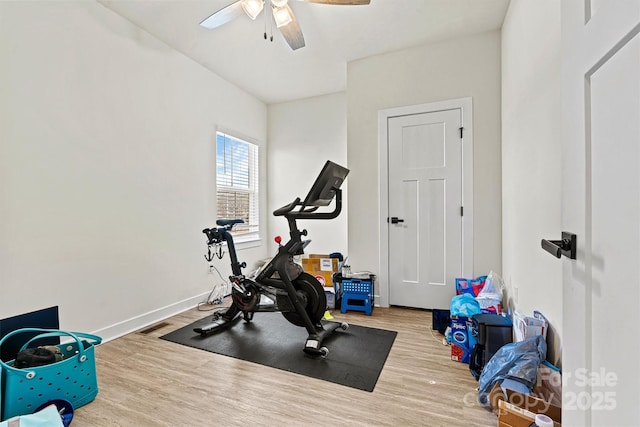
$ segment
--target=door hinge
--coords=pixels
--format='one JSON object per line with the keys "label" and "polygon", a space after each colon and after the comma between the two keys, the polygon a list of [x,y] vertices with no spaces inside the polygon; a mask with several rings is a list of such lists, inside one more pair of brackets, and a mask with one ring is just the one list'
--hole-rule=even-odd
{"label": "door hinge", "polygon": [[460,135],[461,140],[463,137],[463,129],[465,128],[461,127],[459,129]]}
{"label": "door hinge", "polygon": [[460,216],[463,216],[463,206],[461,206],[460,209]]}

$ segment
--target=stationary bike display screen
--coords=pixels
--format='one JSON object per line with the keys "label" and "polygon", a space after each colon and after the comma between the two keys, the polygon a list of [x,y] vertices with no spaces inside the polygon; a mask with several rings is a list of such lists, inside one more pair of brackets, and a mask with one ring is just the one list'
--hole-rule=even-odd
{"label": "stationary bike display screen", "polygon": [[349,170],[328,160],[324,166],[309,192],[304,201],[304,206],[328,206],[334,198],[337,189],[339,189],[349,172]]}

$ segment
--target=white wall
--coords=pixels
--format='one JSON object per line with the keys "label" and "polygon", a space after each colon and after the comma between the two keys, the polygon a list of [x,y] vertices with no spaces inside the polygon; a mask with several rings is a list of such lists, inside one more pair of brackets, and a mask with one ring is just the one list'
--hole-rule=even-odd
{"label": "white wall", "polygon": [[378,110],[466,97],[473,97],[474,134],[474,275],[487,274],[490,270],[501,271],[501,167],[500,142],[500,31],[493,31],[477,35],[436,43],[355,61],[348,64],[348,159],[351,172],[349,179],[349,252],[352,268],[379,273],[379,221],[387,221],[378,215]]}
{"label": "white wall", "polygon": [[[292,202],[297,196],[303,200],[327,159],[347,167],[347,134],[346,93],[336,93],[289,102],[268,105],[268,138],[269,142],[268,171],[268,185],[269,189],[268,202],[271,211]],[[299,229],[305,228],[312,242],[305,253],[325,253],[340,252],[347,256],[347,220],[348,216],[347,201],[347,189],[350,177],[347,177],[343,190],[343,210],[338,218],[331,220],[314,220],[298,221]],[[269,233],[267,240],[270,245],[275,235],[281,235],[286,242],[288,234],[287,221],[281,217],[273,217],[269,211]]]}
{"label": "white wall", "polygon": [[503,238],[503,275],[514,305],[522,312],[530,315],[533,310],[541,310],[549,319],[554,329],[548,339],[551,349],[550,360],[559,363],[558,344],[562,327],[562,263],[540,248],[540,239],[560,239],[561,225],[561,111],[560,2],[556,0],[542,0],[534,2],[511,2],[502,30],[502,92]]}
{"label": "white wall", "polygon": [[[259,141],[266,141],[266,106],[95,2],[0,2],[0,121],[0,288],[0,318],[59,304],[62,328],[75,330],[100,331],[105,339],[154,321],[199,302],[212,286],[203,255],[206,248],[201,229],[213,225],[215,216],[214,145],[216,126],[238,131]],[[240,257],[248,261],[266,256],[265,246],[245,251]]]}

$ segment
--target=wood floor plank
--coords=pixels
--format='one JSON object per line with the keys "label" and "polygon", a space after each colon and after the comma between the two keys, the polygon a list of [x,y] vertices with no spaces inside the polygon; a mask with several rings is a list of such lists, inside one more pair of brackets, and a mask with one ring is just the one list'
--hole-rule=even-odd
{"label": "wood floor plank", "polygon": [[358,325],[398,331],[396,339],[373,392],[368,392],[172,343],[158,337],[205,316],[207,313],[192,309],[166,320],[168,325],[146,334],[136,332],[96,347],[99,393],[94,402],[76,410],[73,425],[77,427],[88,426],[242,426],[246,425],[323,426],[496,426],[496,416],[475,404],[477,383],[468,371],[468,365],[451,361],[449,347],[442,344],[442,336],[431,330],[431,312],[394,307],[382,308],[376,307],[371,317],[359,312],[333,312],[336,319]]}

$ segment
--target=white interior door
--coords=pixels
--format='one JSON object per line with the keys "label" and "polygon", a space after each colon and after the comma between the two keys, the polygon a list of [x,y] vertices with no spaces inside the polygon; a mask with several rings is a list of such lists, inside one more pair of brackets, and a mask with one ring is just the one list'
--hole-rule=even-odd
{"label": "white interior door", "polygon": [[462,139],[461,130],[462,110],[454,109],[393,117],[388,120],[388,163],[389,195],[388,199],[389,229],[389,268],[390,304],[423,308],[448,308],[455,293],[455,278],[462,276]]}
{"label": "white interior door", "polygon": [[563,229],[578,235],[577,259],[563,261],[563,401],[563,426],[637,426],[640,422],[640,335],[636,323],[640,297],[640,143],[640,0],[562,0],[563,74]]}

